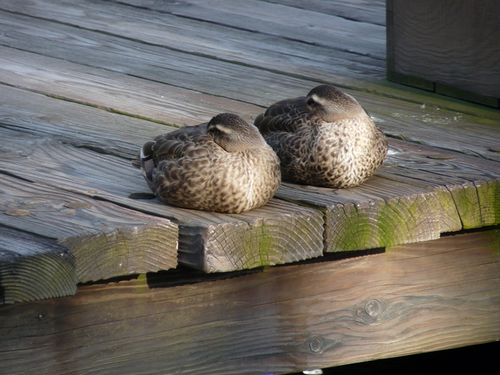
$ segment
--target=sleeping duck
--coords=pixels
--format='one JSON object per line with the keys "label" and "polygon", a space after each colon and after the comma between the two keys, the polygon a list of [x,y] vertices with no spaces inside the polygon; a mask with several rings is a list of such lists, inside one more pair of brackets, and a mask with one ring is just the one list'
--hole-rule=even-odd
{"label": "sleeping duck", "polygon": [[259,115],[254,122],[269,145],[274,149],[281,161],[282,179],[297,183],[336,188],[345,188],[359,185],[371,176],[382,165],[387,153],[387,139],[380,129],[375,125],[368,114],[353,97],[330,85],[321,85],[311,90],[306,97],[302,97],[280,101],[270,106],[264,113]]}
{"label": "sleeping duck", "polygon": [[213,117],[209,123],[183,128],[164,135],[157,136],[153,141],[145,143],[141,150],[140,157],[141,170],[150,188],[159,199],[169,204],[186,208],[227,213],[240,213],[263,205],[271,199],[279,188],[281,179],[279,161],[274,151],[268,146],[256,127],[233,114],[225,113]]}

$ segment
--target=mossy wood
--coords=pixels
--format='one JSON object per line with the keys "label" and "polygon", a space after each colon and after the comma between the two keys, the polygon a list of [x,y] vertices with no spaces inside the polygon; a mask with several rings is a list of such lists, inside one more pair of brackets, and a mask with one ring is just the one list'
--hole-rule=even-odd
{"label": "mossy wood", "polygon": [[[60,143],[49,139],[42,139],[6,129],[0,129],[0,133],[7,146],[1,146],[0,169],[21,179],[19,186],[26,180],[47,184],[67,192],[81,194],[86,202],[91,202],[124,212],[123,216],[132,219],[134,212],[150,225],[145,227],[153,231],[149,240],[147,230],[140,237],[157,257],[165,250],[172,256],[177,253],[177,227],[170,234],[169,241],[158,238],[153,229],[171,221],[154,217],[168,218],[178,224],[179,236],[179,262],[208,272],[229,271],[285,263],[316,257],[323,254],[323,214],[319,211],[283,201],[275,200],[263,207],[241,215],[228,215],[183,209],[167,205],[156,199],[137,200],[128,198],[133,193],[151,193],[140,171],[132,166],[131,161]],[[158,263],[155,268],[137,269],[137,273],[168,269],[164,264]],[[114,227],[112,216],[109,223],[100,219],[97,224]],[[83,238],[78,246],[90,246]],[[104,278],[117,275],[110,273],[99,275]],[[140,251],[130,248],[131,255]],[[150,226],[156,219],[157,225]],[[94,110],[98,115],[102,111]],[[84,280],[96,280],[90,277]],[[73,140],[78,143],[77,136]]]}
{"label": "mossy wood", "polygon": [[[355,189],[335,190],[284,184],[277,194],[279,198],[314,207],[326,212],[325,251],[340,251],[373,248],[438,238],[440,233],[498,223],[498,163],[483,161],[457,153],[444,153],[438,149],[413,146],[407,142],[391,141],[391,154],[384,168],[367,183]],[[176,220],[181,226],[180,256],[181,261],[208,271],[226,271],[268,264],[282,263],[321,255],[322,222],[321,213],[305,209],[301,215],[314,216],[313,224],[282,224],[290,232],[300,229],[297,235],[284,237],[293,239],[303,254],[299,256],[287,256],[289,249],[279,262],[275,252],[266,262],[267,253],[273,244],[290,245],[280,240],[270,242],[265,238],[277,238],[279,222],[262,217],[245,220],[245,224],[232,219],[223,219],[233,223],[234,231],[229,237],[228,227],[223,231],[215,228],[208,218],[218,216],[211,214],[201,214],[203,224],[190,224],[189,211],[171,208],[169,212],[158,213],[162,203],[138,202],[126,198],[132,193],[144,191],[145,185],[141,175],[126,161],[114,157],[96,154],[86,150],[70,148],[54,142],[31,140],[38,146],[17,141],[19,134],[15,132],[9,136],[8,131],[4,137],[16,153],[23,148],[33,149],[35,154],[29,159],[17,157],[18,165],[9,159],[3,167],[25,178],[33,178],[38,170],[37,178],[59,186],[67,185],[91,196],[102,196],[102,191],[117,197],[105,198],[123,205]],[[22,120],[43,128],[45,135],[54,136],[73,144],[129,156],[141,145],[131,137],[131,130],[117,131],[118,135],[124,133],[126,138],[114,136],[112,148],[106,147],[108,135],[98,135],[98,124],[106,122],[111,126],[117,122],[115,115],[89,108],[85,112],[86,122],[78,125],[80,130],[89,127],[83,134],[96,134],[92,139],[72,133],[63,134],[64,123],[60,120],[48,122],[46,116]],[[142,141],[148,138],[144,135],[168,128],[137,119],[135,126],[141,126]],[[228,254],[235,260],[218,264],[223,258],[221,232],[231,239]],[[473,175],[477,183],[486,182],[481,203],[466,198],[479,196],[473,183],[465,184]],[[256,237],[263,240],[254,249],[258,249],[256,258],[245,244],[243,254],[235,250],[239,243],[253,243]],[[69,165],[82,175],[78,178],[63,172],[67,168],[61,168],[61,163]],[[276,212],[282,211],[286,217],[286,204],[274,201]],[[264,222],[274,229],[256,236]],[[313,241],[302,235],[314,227]],[[490,207],[490,217],[482,217],[481,206],[483,211]],[[61,154],[66,154],[65,160],[50,160]],[[22,123],[8,127],[24,130]],[[42,102],[46,108],[54,99],[47,99]],[[205,256],[207,251],[214,251],[214,256]],[[68,111],[76,104],[67,103]],[[290,247],[279,246],[279,252]],[[478,173],[478,168],[487,170]],[[458,157],[460,168],[456,167]],[[460,175],[469,176],[465,180]]]}
{"label": "mossy wood", "polygon": [[500,339],[500,256],[500,234],[497,230],[443,237],[439,240],[388,248],[386,252],[359,258],[269,268],[249,275],[222,280],[168,287],[168,272],[115,283],[81,286],[75,296],[0,307],[0,356],[3,373],[10,374],[33,369],[39,374],[81,373],[135,374],[147,371],[151,373],[174,373],[180,369],[187,374],[239,374],[286,373],[476,344]]}
{"label": "mossy wood", "polygon": [[77,259],[76,282],[83,282],[139,273],[152,272],[164,269],[176,268],[177,263],[177,242],[178,232],[177,225],[166,219],[155,218],[108,202],[97,200],[56,187],[58,182],[54,181],[53,186],[27,179],[14,177],[9,173],[1,176],[0,185],[0,224],[13,228],[55,240],[70,249]]}
{"label": "mossy wood", "polygon": [[[0,304],[7,304],[73,295],[76,291],[76,259],[73,253],[67,247],[45,238],[9,228],[0,225]],[[26,214],[26,210],[10,210],[6,213],[12,216]]]}
{"label": "mossy wood", "polygon": [[[374,248],[439,238],[440,233],[497,224],[500,220],[498,179],[500,174],[498,164],[454,152],[392,140],[390,154],[385,166],[368,182],[354,189],[336,190],[296,185],[284,183],[276,197],[298,204],[289,204],[275,199],[266,207],[238,217],[185,210],[165,205],[157,201],[138,201],[127,198],[132,193],[149,191],[139,171],[131,167],[129,161],[33,137],[32,141],[19,141],[19,132],[4,130],[4,139],[9,139],[10,154],[19,156],[13,159],[8,156],[2,167],[21,177],[39,180],[151,214],[169,218],[180,225],[179,262],[210,272],[228,271],[289,262],[319,256],[325,251],[344,251]],[[79,105],[72,103],[59,104],[57,100],[32,94],[32,107],[47,115],[22,117],[20,122],[14,121],[20,102],[15,100],[20,90],[5,88],[12,98],[4,107],[7,127],[25,132],[29,123],[29,132],[57,138],[75,145],[129,157],[135,153],[143,142],[159,132],[171,131],[169,127],[143,120],[124,117],[126,121],[122,123],[116,118],[121,116],[87,107],[69,128],[62,119]],[[98,131],[101,123],[109,124],[112,135]],[[30,158],[20,157],[22,148]],[[58,116],[50,116],[55,110],[56,102]],[[135,128],[141,135],[133,138]],[[80,129],[78,133],[72,132],[71,127]],[[57,155],[66,155],[61,161]],[[69,167],[73,172],[67,173]]]}
{"label": "mossy wood", "polygon": [[390,139],[390,150],[385,165],[367,182],[357,187],[346,190],[334,190],[316,187],[285,184],[278,191],[277,196],[284,199],[321,208],[325,213],[325,251],[339,251],[365,249],[390,246],[411,242],[416,242],[439,238],[442,233],[500,224],[500,164],[455,152],[441,150],[436,148]]}

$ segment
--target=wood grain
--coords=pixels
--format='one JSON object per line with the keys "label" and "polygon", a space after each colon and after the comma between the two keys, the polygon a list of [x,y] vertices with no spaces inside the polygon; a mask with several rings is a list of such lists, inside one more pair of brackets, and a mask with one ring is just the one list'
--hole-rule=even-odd
{"label": "wood grain", "polygon": [[[206,121],[219,112],[234,112],[251,121],[268,105],[277,100],[303,95],[318,83],[269,72],[258,73],[254,69],[235,64],[211,63],[212,71],[200,79],[187,68],[185,73],[168,73],[164,67],[156,68],[161,62],[152,63],[153,67],[145,67],[146,63],[134,68],[138,61],[133,56],[135,49],[128,48],[129,59],[124,59],[122,50],[113,60],[101,59],[102,66],[107,69],[111,61],[116,61],[115,68],[143,78],[135,78],[118,73],[111,73],[86,66],[81,69],[79,64],[6,49],[4,63],[0,70],[0,80],[8,84],[23,87],[50,95],[111,110],[142,117],[165,123],[181,125],[191,125]],[[411,103],[356,91],[345,90],[357,98],[368,110],[382,129],[389,135],[403,139],[456,150],[500,161],[500,153],[491,151],[500,140],[500,133],[497,128],[500,118],[497,113],[496,118],[489,113],[482,113],[480,117],[456,111],[446,111],[439,108],[421,108],[422,104]],[[62,55],[53,53],[64,60],[76,59],[79,63],[96,64],[98,59],[92,57],[92,53],[74,52],[68,56],[68,51],[77,48],[68,46]],[[217,71],[217,66],[225,72],[224,77],[244,77],[234,79],[235,88],[227,89],[218,83],[222,78]],[[200,60],[196,66],[205,69],[207,65]],[[110,54],[113,50],[110,46],[104,54]],[[156,51],[150,58],[159,59]],[[200,90],[210,93],[209,95],[193,90]],[[234,96],[238,101],[225,98]],[[150,78],[164,83],[152,82]],[[123,44],[117,41],[111,45]],[[183,89],[177,87],[182,82]]]}
{"label": "wood grain", "polygon": [[321,0],[310,0],[306,4],[300,1],[290,0],[266,0],[268,2],[295,7],[301,9],[307,8],[308,10],[320,13],[333,15],[354,21],[371,23],[383,26],[385,25],[385,0],[380,0],[371,1],[363,0],[341,0],[333,2],[325,2]]}
{"label": "wood grain", "polygon": [[344,190],[337,190],[284,183],[277,192],[277,197],[301,204],[316,207],[325,211],[325,251],[341,251],[374,248],[435,239],[442,233],[499,224],[500,220],[500,164],[450,151],[445,151],[431,147],[390,139],[389,155],[383,167],[369,180],[360,186]]}
{"label": "wood grain", "polygon": [[[214,0],[202,1],[194,0],[171,2],[152,2],[148,0],[128,0],[126,2],[142,7],[164,12],[188,19],[203,20],[216,24],[249,31],[259,30],[259,32],[268,35],[279,36],[286,39],[297,40],[304,43],[342,50],[379,59],[385,59],[384,43],[385,28],[374,24],[358,22],[329,14],[291,7],[278,4],[252,0],[246,1],[236,0],[229,3]],[[358,38],[354,41],[347,36],[358,32]]]}
{"label": "wood grain", "polygon": [[412,242],[426,241],[438,238],[441,232],[440,221],[441,214],[439,210],[440,205],[439,198],[436,193],[426,189],[377,177],[373,177],[361,186],[345,190],[335,190],[310,186],[303,186],[286,183],[281,186],[277,194],[280,198],[317,207],[325,211],[325,251],[330,252],[359,250],[390,246]]}
{"label": "wood grain", "polygon": [[391,140],[391,154],[387,161],[391,168],[382,169],[376,174],[392,181],[405,182],[417,187],[431,190],[437,193],[439,197],[438,208],[441,214],[440,219],[441,232],[446,232],[498,224],[500,195],[500,167],[499,163],[485,160],[450,151],[444,151],[426,146],[393,140]]}
{"label": "wood grain", "polygon": [[[163,269],[169,269],[177,266],[177,226],[166,219],[155,218],[106,202],[98,201],[79,194],[13,177],[2,168],[3,172],[0,183],[1,195],[0,224],[55,240],[70,249],[77,258],[76,281],[83,282],[138,273],[153,272]],[[23,210],[24,215],[13,215],[8,213]]]}
{"label": "wood grain", "polygon": [[[258,29],[254,32],[247,32],[199,20],[193,20],[183,17],[173,17],[169,14],[147,11],[147,6],[159,6],[157,2],[152,4],[145,2],[145,6],[136,9],[106,2],[69,2],[37,1],[24,4],[8,0],[1,3],[0,7],[13,12],[54,20],[58,24],[66,24],[92,30],[96,30],[134,40],[138,39],[146,45],[163,46],[170,49],[254,67],[264,70],[280,73],[284,76],[299,76],[317,82],[326,82],[363,91],[381,94],[386,97],[396,97],[411,101],[418,100],[420,104],[432,102],[437,105],[480,113],[485,111],[484,107],[470,105],[461,101],[445,99],[439,95],[435,95],[382,81],[385,76],[383,60],[360,61],[365,57],[359,54],[340,51],[330,48],[323,48],[313,45],[287,39],[287,34],[276,37],[260,33]],[[371,5],[349,3],[348,7],[356,12],[353,19],[358,19],[369,12]],[[349,43],[353,43],[353,38],[340,30],[339,34],[348,39]],[[335,3],[335,9],[340,9],[346,5]],[[19,35],[15,28],[9,35]],[[77,39],[74,44],[81,45],[85,43]],[[357,25],[351,34],[356,35]],[[85,13],[90,17],[78,17]],[[205,71],[201,64],[200,71]],[[129,42],[121,40],[120,44]],[[50,33],[46,38],[51,39]],[[38,37],[36,33],[32,37]]]}
{"label": "wood grain", "polygon": [[[227,215],[179,208],[167,205],[157,200],[137,200],[129,198],[130,194],[140,192],[150,192],[140,171],[132,167],[130,161],[66,145],[50,140],[24,135],[20,138],[20,133],[0,128],[0,133],[9,146],[1,146],[0,169],[20,178],[44,183],[56,188],[82,195],[86,197],[104,200],[123,207],[172,220],[179,225],[179,262],[210,272],[220,271],[224,272],[261,266],[286,263],[316,257],[323,254],[323,215],[321,211],[278,200],[273,200],[265,206],[240,215]],[[161,243],[148,245],[156,252],[163,251]],[[81,239],[82,247],[88,239]],[[148,221],[154,221],[155,217],[150,217]]]}
{"label": "wood grain", "polygon": [[[22,302],[73,295],[76,293],[76,259],[73,253],[66,247],[44,238],[2,226],[0,226],[0,304],[11,304],[17,302]],[[12,216],[25,214],[27,212],[12,210],[1,213]]]}
{"label": "wood grain", "polygon": [[[76,151],[67,152],[64,158],[73,158],[63,162],[79,169],[86,177],[75,180],[74,175],[60,174],[61,162],[54,159],[66,152],[55,144],[47,143],[46,148],[35,160],[44,160],[37,166],[42,169],[37,178],[59,185],[53,178],[61,180],[63,186],[151,214],[166,217],[182,225],[181,230],[180,261],[202,269],[227,271],[232,268],[221,264],[232,258],[236,269],[275,262],[248,254],[261,254],[262,249],[278,249],[271,258],[283,254],[279,263],[320,255],[319,239],[323,237],[326,251],[347,251],[389,246],[438,238],[440,233],[497,224],[500,210],[498,203],[498,164],[448,151],[391,140],[391,154],[386,165],[375,178],[357,188],[346,190],[335,190],[301,186],[284,183],[276,196],[298,205],[287,208],[275,200],[268,208],[284,221],[281,226],[275,221],[263,219],[268,213],[252,212],[253,218],[238,219],[191,212],[171,207],[167,209],[159,202],[130,201],[128,194],[144,190],[145,185],[141,176],[124,161]],[[4,122],[11,128],[55,137],[70,143],[127,156],[134,155],[144,141],[169,129],[157,124],[108,113],[70,103],[57,104],[58,117],[54,118],[56,100],[10,88],[5,88],[9,98],[4,105]],[[289,256],[283,241],[265,242],[265,238],[279,238],[277,227],[287,232],[293,228],[313,228],[306,222],[292,224],[297,211],[301,205],[325,212],[326,228],[321,235],[322,220],[320,212],[304,212],[304,218],[314,215],[314,242],[301,236],[298,258]],[[26,178],[34,178],[36,172],[31,161],[25,166],[4,166]],[[32,97],[29,110],[47,114],[20,116],[24,95]],[[224,222],[233,227],[229,251],[224,246],[219,233],[230,233],[229,229],[221,230]],[[15,141],[16,135],[4,135],[17,150],[28,146]],[[251,251],[243,244],[248,243],[247,238],[259,238],[261,242]],[[258,231],[261,222],[274,231],[272,236],[268,237]],[[212,244],[213,256],[200,258]],[[111,131],[104,133],[100,130],[104,122]],[[211,264],[207,259],[224,261],[217,266]],[[222,257],[231,253],[240,248],[238,256]],[[316,250],[304,244],[315,243]],[[67,118],[73,125],[66,125],[63,118]],[[69,118],[76,111],[82,115]],[[91,176],[93,182],[85,181]],[[99,193],[88,193],[94,189]],[[108,180],[102,178],[105,173]]]}
{"label": "wood grain", "polygon": [[[93,107],[48,97],[40,94],[3,85],[0,85],[0,122],[2,128],[17,131],[28,139],[33,135],[42,138],[50,138],[76,147],[89,149],[97,152],[110,154],[129,159],[134,159],[138,155],[140,147],[155,136],[175,130],[176,128],[152,121],[148,121],[134,117],[122,115]],[[104,126],[107,131],[102,131]]]}
{"label": "wood grain", "polygon": [[251,113],[259,112],[254,106],[228,99],[205,95],[200,92],[182,89],[113,72],[105,72],[101,70],[43,56],[0,47],[0,63],[2,67],[0,71],[0,81],[6,84],[22,87],[54,97],[69,100],[96,107],[159,121],[167,124],[192,125],[205,122],[218,113],[231,111],[239,114],[248,119]]}
{"label": "wood grain", "polygon": [[[147,2],[135,8],[118,3],[102,2],[81,2],[77,4],[73,2],[36,1],[24,4],[8,0],[0,5],[0,9],[36,17],[40,17],[81,28],[100,31],[145,43],[225,61],[257,67],[264,70],[281,71],[298,71],[302,74],[318,76],[325,75],[341,80],[345,77],[374,80],[370,77],[383,78],[385,66],[383,59],[376,59],[365,53],[353,53],[349,50],[335,49],[320,46],[315,43],[303,43],[299,34],[295,37],[299,40],[255,31],[255,24],[252,30],[244,30],[198,19],[177,16],[162,11],[165,3]],[[336,39],[342,39],[349,43],[354,43],[341,29]],[[383,56],[384,48],[381,40],[376,54]],[[384,37],[381,26],[375,26],[380,35]],[[355,28],[359,23],[351,22],[349,28]],[[315,30],[312,35],[324,38]],[[180,2],[179,7],[184,7],[185,3]],[[349,24],[345,19],[340,23]],[[79,17],[84,13],[89,17]],[[331,17],[333,22],[338,17]]]}
{"label": "wood grain", "polygon": [[222,280],[172,287],[161,287],[161,278],[142,277],[135,280],[80,287],[76,296],[0,307],[0,356],[4,373],[10,374],[23,369],[36,369],[39,374],[100,372],[130,374],[139,372],[156,373],[173,373],[181,368],[185,374],[244,374],[285,373],[418,353],[500,340],[500,259],[498,253],[500,234],[498,230],[445,237],[439,240],[387,249],[386,253],[337,261],[269,268],[254,274]]}
{"label": "wood grain", "polygon": [[[121,36],[93,31],[29,17],[0,12],[0,23],[7,31],[8,38],[3,38],[0,42],[5,46],[59,58],[83,65],[100,68],[184,88],[244,102],[262,105],[279,97],[288,86],[304,87],[301,79],[288,76],[282,77],[284,73],[276,69],[263,69],[259,66],[252,66],[248,63],[237,63],[232,60],[227,61],[217,57],[171,48],[167,46],[147,43]],[[341,66],[347,60],[326,56],[322,60],[328,59],[328,66],[336,66],[337,74],[350,74]],[[309,61],[293,62],[296,67],[306,66],[311,70],[322,61],[314,62],[309,55]],[[283,79],[283,85],[269,84]],[[321,72],[308,75],[319,77]],[[315,69],[322,70],[322,66]],[[370,68],[359,69],[364,71]]]}

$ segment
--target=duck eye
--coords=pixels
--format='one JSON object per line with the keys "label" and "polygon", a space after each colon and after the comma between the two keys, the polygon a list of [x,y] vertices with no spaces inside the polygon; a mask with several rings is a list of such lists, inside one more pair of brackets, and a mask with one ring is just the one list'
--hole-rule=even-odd
{"label": "duck eye", "polygon": [[307,105],[311,107],[314,107],[316,104],[316,102],[311,98],[310,97],[307,101]]}
{"label": "duck eye", "polygon": [[220,133],[220,129],[219,129],[215,126],[211,126],[213,127],[210,127],[208,131],[213,134],[216,135]]}

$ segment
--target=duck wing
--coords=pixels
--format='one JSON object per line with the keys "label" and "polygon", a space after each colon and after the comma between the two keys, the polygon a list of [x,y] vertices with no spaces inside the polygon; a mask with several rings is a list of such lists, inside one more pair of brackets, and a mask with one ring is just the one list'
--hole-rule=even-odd
{"label": "duck wing", "polygon": [[154,140],[145,143],[140,152],[140,164],[141,170],[148,183],[152,183],[154,170],[161,161],[179,159],[188,154],[197,151],[206,152],[200,145],[205,144],[213,140],[206,132],[207,123],[201,125],[186,127],[163,135],[157,136]]}
{"label": "duck wing", "polygon": [[273,104],[263,113],[259,114],[255,119],[254,124],[263,135],[269,134],[275,132],[293,133],[302,125],[307,121],[309,121],[314,115],[310,108],[307,105],[305,97],[300,97],[296,98],[283,100]]}

